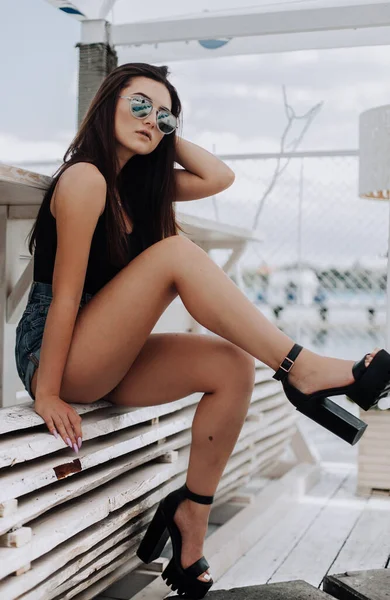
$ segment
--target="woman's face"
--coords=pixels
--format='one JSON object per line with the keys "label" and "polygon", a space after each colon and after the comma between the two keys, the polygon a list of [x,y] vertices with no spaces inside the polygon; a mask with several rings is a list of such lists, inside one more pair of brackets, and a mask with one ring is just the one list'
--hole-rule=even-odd
{"label": "woman's face", "polygon": [[[129,85],[121,90],[120,96],[130,96],[133,94],[145,95],[153,101],[153,110],[149,115],[142,119],[135,118],[130,111],[129,100],[122,98],[118,98],[115,116],[115,133],[117,144],[117,150],[119,161],[121,167],[130,158],[136,154],[149,154],[157,147],[164,135],[157,127],[156,120],[156,113],[159,107],[163,107],[171,110],[171,98],[168,90],[164,84],[149,78],[142,76],[134,77]],[[146,130],[150,135],[150,139],[144,135],[136,132],[141,130]]]}

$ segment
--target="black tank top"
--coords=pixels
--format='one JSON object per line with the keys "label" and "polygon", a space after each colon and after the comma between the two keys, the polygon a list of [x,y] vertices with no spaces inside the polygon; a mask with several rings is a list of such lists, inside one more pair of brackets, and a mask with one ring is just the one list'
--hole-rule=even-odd
{"label": "black tank top", "polygon": [[[84,285],[83,292],[94,294],[116,275],[120,271],[122,267],[115,266],[109,263],[106,245],[106,233],[105,226],[106,206],[99,218],[92,238],[90,251]],[[34,281],[52,284],[55,258],[57,243],[56,220],[50,210],[50,202],[48,202],[43,210],[42,218],[43,222],[44,235],[36,238],[36,245],[34,253],[34,270],[33,275]],[[141,251],[137,246],[135,228],[131,233],[127,234],[129,263]]]}

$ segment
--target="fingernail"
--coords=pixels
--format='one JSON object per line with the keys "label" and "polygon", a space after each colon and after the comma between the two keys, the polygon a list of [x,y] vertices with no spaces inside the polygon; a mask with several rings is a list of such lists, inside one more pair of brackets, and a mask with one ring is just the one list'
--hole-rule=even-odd
{"label": "fingernail", "polygon": [[74,447],[72,445],[72,443],[70,439],[71,438],[66,438],[66,442],[70,448]]}
{"label": "fingernail", "polygon": [[58,438],[58,433],[54,428],[53,433],[56,438]]}
{"label": "fingernail", "polygon": [[77,453],[78,453],[79,449],[76,443],[74,443],[73,446],[74,451]]}
{"label": "fingernail", "polygon": [[79,448],[81,448],[82,442],[82,441],[81,437],[78,437],[78,444]]}

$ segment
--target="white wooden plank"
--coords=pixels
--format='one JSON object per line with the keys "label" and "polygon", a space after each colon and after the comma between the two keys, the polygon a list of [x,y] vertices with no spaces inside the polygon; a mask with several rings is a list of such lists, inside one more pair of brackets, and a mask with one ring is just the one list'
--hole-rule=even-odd
{"label": "white wooden plank", "polygon": [[[33,527],[33,539],[31,544],[20,549],[11,550],[0,548],[0,561],[3,577],[15,571],[16,559],[12,560],[15,553],[26,548],[30,548],[31,561],[45,554],[74,535],[105,518],[111,512],[117,510],[129,502],[138,499],[144,494],[179,474],[183,473],[188,463],[188,452],[182,452],[179,460],[171,464],[147,464],[134,471],[125,470],[123,476],[95,489],[92,495],[87,495],[78,499],[77,505],[68,502],[59,507],[52,513],[55,518],[47,519],[41,506],[45,504],[46,491],[41,493],[42,498],[32,498],[30,502],[38,515],[43,514],[38,523],[42,523],[42,527],[46,527],[46,532],[41,527],[41,535],[37,536],[36,523]],[[58,490],[58,497],[61,493],[76,497],[80,495],[80,482],[71,479],[67,484],[67,490]],[[84,479],[89,479],[95,474],[86,474]],[[22,567],[25,561],[17,565]],[[145,461],[140,460],[140,466]]]}
{"label": "white wooden plank", "polygon": [[93,557],[89,552],[88,559],[88,563],[75,569],[73,565],[64,568],[63,570],[67,577],[63,578],[63,573],[61,573],[61,584],[55,584],[55,577],[51,578],[30,592],[22,596],[20,600],[50,600],[54,598],[70,598],[76,595],[79,591],[89,587],[92,579],[96,580],[104,576],[102,574],[107,572],[105,568],[110,564],[113,570],[117,565],[122,564],[126,561],[130,561],[134,569],[143,562],[135,555],[136,550],[143,536],[143,530],[125,539],[117,545],[107,543],[104,553],[99,547],[99,554]]}
{"label": "white wooden plank", "polygon": [[[0,533],[6,533],[10,528],[22,526],[50,509],[61,504],[94,490],[97,486],[101,486],[133,469],[140,466],[165,452],[167,447],[174,446],[174,441],[162,446],[151,446],[134,453],[120,457],[111,463],[107,463],[98,470],[96,469],[79,474],[79,477],[75,477],[59,482],[54,486],[41,489],[39,494],[31,494],[19,500],[18,512],[0,520]],[[162,473],[169,473],[173,475],[180,471],[181,465],[180,459],[174,463],[157,463]],[[190,433],[184,434],[190,440]],[[188,452],[187,447],[182,453]]]}
{"label": "white wooden plank", "polygon": [[121,431],[115,434],[94,440],[82,446],[78,456],[68,448],[28,465],[20,465],[6,471],[2,477],[2,484],[0,492],[0,501],[19,497],[28,493],[69,477],[74,476],[124,455],[141,449],[156,441],[183,431],[190,428],[193,420],[194,407],[189,407],[166,422],[150,425],[138,426]]}
{"label": "white wooden plank", "polygon": [[[9,433],[13,431],[18,431],[29,428],[42,425],[43,421],[41,417],[34,411],[34,401],[30,401],[23,404],[0,409],[0,434]],[[92,404],[69,404],[82,416],[87,413],[105,408],[112,407],[112,404],[104,400],[100,400]]]}
{"label": "white wooden plank", "polygon": [[[13,598],[34,588],[42,582],[59,585],[75,572],[112,545],[133,534],[140,527],[145,527],[151,520],[156,508],[156,504],[168,493],[179,485],[178,480],[174,479],[162,487],[158,487],[138,503],[132,502],[111,513],[101,521],[96,522],[68,540],[55,547],[34,563],[34,568],[22,577],[17,578],[10,576],[1,581],[0,588],[3,594],[8,598]],[[46,536],[50,525],[43,516],[33,525],[36,539]],[[81,505],[77,507],[77,512],[87,509],[87,515],[91,514],[88,501],[81,501]],[[62,520],[70,517],[70,510],[59,515]]]}
{"label": "white wooden plank", "polygon": [[[114,514],[103,519],[99,502],[103,501],[103,511],[106,507],[107,497],[111,493],[107,489],[102,491],[97,489],[92,503],[90,497],[78,500],[77,511],[74,507],[65,505],[57,509],[52,515],[52,520],[48,520],[44,515],[34,522],[34,546],[31,550],[31,561],[36,553],[42,550],[46,551],[45,557],[40,559],[39,566],[23,576],[24,579],[9,577],[0,587],[10,593],[25,591],[45,579],[50,571],[56,571],[60,564],[62,568],[70,557],[75,558],[87,548],[96,545],[98,536],[100,546],[105,547],[102,541],[113,529],[117,529],[124,521],[129,519],[157,501],[172,489],[179,486],[185,481],[176,481],[168,484],[167,488],[161,494],[161,488],[140,502],[135,502],[130,509],[126,507],[126,514],[121,514],[123,507],[116,509]],[[234,471],[230,474],[224,474],[217,491],[217,498],[220,493],[224,494],[227,482],[233,483],[235,490],[246,478],[236,476],[238,472]],[[132,485],[130,474],[125,484],[121,483],[127,494],[131,493]],[[70,536],[78,533],[77,538],[73,537],[66,542],[63,535]],[[260,461],[266,460],[267,451],[261,453]],[[120,491],[113,482],[112,488],[117,495]],[[53,544],[53,549],[47,552],[47,543]],[[85,530],[91,522],[90,518],[97,524]],[[254,462],[252,467],[255,471],[259,463]],[[148,476],[145,471],[143,481],[147,480]],[[271,448],[270,453],[275,449]],[[112,546],[112,542],[107,545]]]}
{"label": "white wooden plank", "polygon": [[367,500],[364,510],[341,549],[340,552],[330,568],[329,573],[338,573],[349,570],[366,570],[380,568],[385,566],[387,559],[390,554],[390,498],[380,498],[372,497]]}
{"label": "white wooden plank", "polygon": [[[8,531],[11,527],[19,526],[42,514],[49,509],[89,491],[121,474],[127,473],[131,469],[141,465],[162,451],[160,447],[155,447],[141,452],[137,452],[135,456],[126,456],[116,460],[114,465],[108,465],[107,469],[96,472],[82,474],[82,479],[79,478],[65,482],[58,483],[54,492],[49,488],[44,490],[37,496],[25,500],[21,500],[19,508],[16,514],[11,515],[7,518],[2,519],[1,526],[4,532]],[[267,453],[263,451],[270,447],[272,451],[279,453],[280,449],[275,438],[271,436],[264,442],[260,452],[260,462],[266,458]],[[228,463],[226,470],[227,474],[240,464],[244,464],[248,459],[248,451],[239,455],[233,456]],[[159,465],[163,472],[168,472],[171,476],[179,472],[183,467],[181,458],[176,463]],[[68,515],[66,531],[68,536],[72,535],[72,526],[71,519]],[[250,471],[259,466],[254,459],[246,468]],[[9,573],[14,570],[14,562],[11,567],[6,567]],[[0,559],[3,558],[6,566],[7,555],[1,556],[0,550]],[[285,443],[285,434],[281,433],[282,443]],[[188,452],[188,448],[182,452],[184,457]],[[37,557],[33,553],[32,560]],[[256,448],[253,454],[256,455]],[[242,475],[242,468],[239,473]],[[164,445],[163,452],[166,449]],[[57,516],[55,522],[57,523]]]}
{"label": "white wooden plank", "polygon": [[284,562],[306,530],[317,517],[323,506],[320,499],[329,498],[337,490],[345,475],[326,474],[322,473],[320,481],[311,489],[309,494],[293,501],[286,512],[275,525],[272,529],[268,530],[250,550],[217,582],[216,589],[229,589],[233,587],[264,584],[268,582],[276,571]]}
{"label": "white wooden plank", "polygon": [[[291,580],[302,579],[318,588],[330,565],[343,543],[350,533],[363,510],[366,502],[360,498],[352,498],[356,484],[356,476],[352,473],[343,483],[336,493],[325,500],[320,497],[319,502],[322,508],[319,512],[318,516],[307,529],[284,562],[275,572],[268,582],[270,583]],[[310,503],[310,496],[307,502]]]}
{"label": "white wooden plank", "polygon": [[[67,448],[53,455],[31,464],[23,464],[12,468],[5,472],[2,478],[3,483],[0,493],[0,501],[16,498],[33,491],[56,482],[63,478],[73,476],[118,457],[146,446],[153,442],[187,429],[191,427],[195,408],[191,406],[172,415],[170,420],[153,426],[136,426],[129,430],[120,431],[107,437],[99,437],[96,441],[92,440],[83,446],[77,457]],[[288,428],[293,422],[285,406],[267,415],[260,424],[245,423],[240,433],[239,444],[245,447],[256,442],[264,437]],[[279,421],[275,427],[270,427],[275,420]],[[287,413],[287,420],[280,420]],[[240,446],[236,446],[236,452],[240,451]]]}
{"label": "white wooden plank", "polygon": [[[82,421],[83,441],[110,434],[125,428],[150,420],[154,417],[173,413],[198,401],[199,394],[194,394],[184,399],[163,405],[134,408],[111,406],[96,414],[85,414]],[[0,467],[5,467],[37,458],[64,448],[64,443],[62,439],[57,439],[47,431],[36,433],[26,433],[22,436],[10,437],[0,443]]]}
{"label": "white wooden plank", "polygon": [[[143,407],[130,406],[130,407],[114,405],[108,401],[100,400],[91,404],[69,404],[82,416],[87,415],[89,413],[96,413],[96,419],[106,418],[125,417],[123,426],[129,426],[137,424],[159,416],[167,415],[195,403],[201,398],[202,394],[196,393],[184,398],[173,402],[160,405]],[[43,419],[33,410],[33,401],[22,405],[0,409],[0,423],[6,423],[0,431],[2,433],[38,426],[42,426],[44,423]],[[2,448],[4,443],[0,437]]]}

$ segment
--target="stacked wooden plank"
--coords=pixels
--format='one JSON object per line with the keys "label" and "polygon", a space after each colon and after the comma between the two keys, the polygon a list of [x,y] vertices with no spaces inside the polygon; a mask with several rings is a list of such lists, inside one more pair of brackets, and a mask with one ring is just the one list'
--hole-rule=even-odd
{"label": "stacked wooden plank", "polygon": [[[178,401],[157,406],[138,408],[117,407],[103,400],[90,405],[73,405],[82,417],[83,445],[78,456],[47,432],[46,426],[30,404],[0,410],[0,540],[0,596],[8,599],[32,600],[75,597],[93,581],[124,568],[129,572],[143,564],[136,555],[136,550],[161,498],[184,482],[188,463],[192,420],[202,394],[194,394]],[[216,492],[215,505],[226,501],[254,475],[276,463],[294,433],[296,413],[283,394],[280,384],[271,378],[272,372],[259,363],[256,367],[256,381],[247,418]]]}
{"label": "stacked wooden plank", "polygon": [[384,410],[375,409],[365,412],[362,411],[361,417],[368,425],[367,429],[358,446],[358,469],[357,492],[359,495],[368,496],[372,493],[390,495],[390,410]]}

